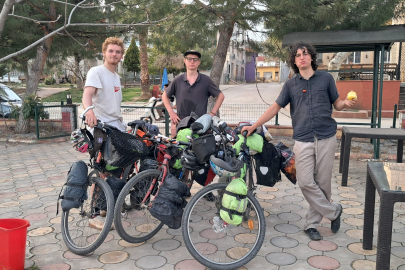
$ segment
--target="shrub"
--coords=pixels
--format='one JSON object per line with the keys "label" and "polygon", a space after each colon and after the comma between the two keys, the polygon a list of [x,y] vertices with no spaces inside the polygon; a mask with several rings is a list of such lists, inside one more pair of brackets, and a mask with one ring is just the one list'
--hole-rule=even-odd
{"label": "shrub", "polygon": [[45,84],[48,85],[52,85],[56,83],[56,81],[53,77],[49,77],[45,79]]}

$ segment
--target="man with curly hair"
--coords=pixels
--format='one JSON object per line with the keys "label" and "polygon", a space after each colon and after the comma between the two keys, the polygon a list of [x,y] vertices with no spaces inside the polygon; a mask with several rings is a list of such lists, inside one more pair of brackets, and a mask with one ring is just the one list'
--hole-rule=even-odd
{"label": "man with curly hair", "polygon": [[97,124],[97,119],[110,125],[115,127],[124,132],[126,128],[122,121],[121,109],[122,95],[120,79],[119,75],[115,72],[124,53],[124,45],[122,40],[117,37],[108,37],[102,45],[102,51],[104,60],[104,64],[90,69],[87,75],[86,81],[83,94],[83,100],[82,100],[84,109],[85,109],[94,104],[95,108],[90,110],[86,113],[86,122],[90,128]]}
{"label": "man with curly hair", "polygon": [[340,99],[334,79],[329,73],[318,71],[316,62],[317,54],[313,46],[303,43],[297,43],[290,49],[288,63],[296,75],[285,83],[281,92],[275,103],[262,115],[256,123],[249,127],[244,127],[243,130],[247,130],[249,134],[254,130],[274,117],[280,109],[290,104],[290,112],[292,120],[295,159],[296,165],[297,181],[305,198],[309,204],[309,210],[306,215],[306,221],[304,230],[311,240],[321,240],[321,236],[317,228],[323,217],[331,219],[331,231],[336,234],[340,227],[340,217],[343,209],[340,204],[331,202],[331,186],[332,170],[336,146],[336,134],[337,126],[336,122],[332,117],[333,106],[338,111],[352,106],[356,100]]}

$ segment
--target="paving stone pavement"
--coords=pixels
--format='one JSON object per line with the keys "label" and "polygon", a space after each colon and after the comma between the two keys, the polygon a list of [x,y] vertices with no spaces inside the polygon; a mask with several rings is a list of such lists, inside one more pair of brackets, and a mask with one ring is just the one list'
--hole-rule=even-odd
{"label": "paving stone pavement", "polygon": [[[27,256],[31,254],[26,260],[25,267],[37,266],[41,269],[161,269],[192,270],[205,269],[188,252],[182,239],[180,230],[173,230],[164,226],[159,233],[147,242],[139,244],[130,244],[120,239],[115,231],[110,232],[105,242],[94,252],[87,256],[78,256],[68,250],[61,236],[60,215],[56,217],[56,199],[61,187],[65,181],[67,173],[72,163],[78,160],[88,161],[88,156],[73,150],[68,142],[41,144],[10,144],[0,143],[0,151],[4,157],[0,160],[0,218],[23,218],[29,220],[30,224],[27,235]],[[366,168],[366,160],[351,160],[348,187],[340,187],[341,176],[338,172],[338,159],[334,163],[332,183],[333,190],[332,201],[342,203],[343,209],[341,230],[336,234],[331,233],[329,220],[324,219],[319,230],[323,237],[322,241],[315,242],[310,240],[303,230],[305,216],[308,206],[298,186],[294,186],[285,178],[273,188],[260,186],[257,191],[257,197],[266,214],[266,236],[262,247],[257,256],[241,269],[275,269],[279,270],[322,269],[375,269],[376,251],[376,234],[374,238],[374,248],[370,251],[362,249],[363,214]],[[405,203],[397,203],[395,207],[391,256],[391,269],[405,270]],[[376,200],[376,215],[379,210],[379,198],[377,193]]]}

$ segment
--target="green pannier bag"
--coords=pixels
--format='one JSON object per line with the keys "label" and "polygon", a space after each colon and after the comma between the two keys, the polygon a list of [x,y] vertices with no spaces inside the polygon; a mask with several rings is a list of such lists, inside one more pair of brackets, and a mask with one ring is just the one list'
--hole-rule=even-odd
{"label": "green pannier bag", "polygon": [[222,201],[222,205],[220,211],[220,216],[223,220],[229,224],[234,225],[240,225],[243,219],[243,215],[246,210],[247,204],[247,186],[245,182],[242,178],[235,178],[227,186],[223,195]]}
{"label": "green pannier bag", "polygon": [[[186,137],[189,136],[191,137],[192,132],[190,128],[185,128],[183,129],[182,129],[177,133],[176,138],[177,141],[186,142],[190,142],[190,140]],[[175,169],[181,169],[182,167],[180,160],[181,159],[177,159],[172,167]],[[200,136],[194,133],[193,138],[197,138]],[[181,145],[183,146],[179,146],[184,149],[187,146]]]}
{"label": "green pannier bag", "polygon": [[[259,153],[261,153],[264,145],[264,142],[263,137],[258,134],[254,133],[247,137],[246,144],[249,148],[250,150],[254,150],[258,152]],[[233,145],[233,147],[236,151],[236,154],[240,154],[239,153],[241,149],[241,145],[244,141],[244,137],[240,134],[238,135],[239,139],[238,142]]]}

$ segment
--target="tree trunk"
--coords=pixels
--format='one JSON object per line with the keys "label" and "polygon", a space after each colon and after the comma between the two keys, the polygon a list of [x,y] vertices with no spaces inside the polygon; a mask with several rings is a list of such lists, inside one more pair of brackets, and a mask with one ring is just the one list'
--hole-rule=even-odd
{"label": "tree trunk", "polygon": [[84,87],[84,83],[81,73],[82,75],[80,68],[81,57],[77,55],[75,55],[75,64],[74,71],[76,79],[77,88],[79,89],[83,89]]}
{"label": "tree trunk", "polygon": [[[225,20],[223,24],[219,31],[219,37],[216,52],[214,56],[213,63],[210,75],[210,77],[217,86],[219,87],[224,65],[226,58],[227,52],[233,32],[235,21]],[[210,97],[208,103],[207,109],[207,113],[211,111],[215,103],[216,98]],[[219,111],[217,115],[219,118]]]}
{"label": "tree trunk", "polygon": [[1,38],[5,24],[7,17],[9,13],[9,12],[14,4],[14,0],[6,0],[4,3],[3,7],[0,13],[0,41],[1,39]]}
{"label": "tree trunk", "polygon": [[[54,37],[50,37],[39,44],[36,50],[37,50],[36,56],[31,68],[29,79],[27,81],[27,87],[25,92],[24,97],[31,95],[35,95],[39,84],[40,78],[46,62],[46,60],[50,50],[53,38]],[[16,128],[16,133],[20,134],[29,133],[29,125],[30,119],[25,119],[23,115],[23,111],[21,108]],[[50,1],[49,15],[54,18],[56,18],[56,7],[54,3]],[[50,23],[48,28],[43,35],[46,35],[55,28],[55,23]],[[24,100],[23,105],[24,107]]]}
{"label": "tree trunk", "polygon": [[150,90],[150,84],[148,66],[147,44],[147,40],[148,28],[146,27],[142,27],[139,31],[140,56],[141,72],[140,81],[141,79],[141,94],[140,98],[143,99],[149,99],[153,96]]}
{"label": "tree trunk", "polygon": [[[341,65],[347,58],[352,52],[338,52],[340,53],[336,53],[335,55],[330,61],[328,65],[328,70],[339,70]],[[338,74],[338,73],[339,72],[329,72],[333,77],[336,83],[337,80]]]}

